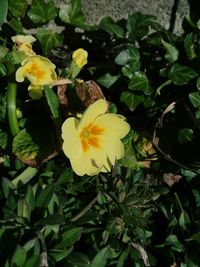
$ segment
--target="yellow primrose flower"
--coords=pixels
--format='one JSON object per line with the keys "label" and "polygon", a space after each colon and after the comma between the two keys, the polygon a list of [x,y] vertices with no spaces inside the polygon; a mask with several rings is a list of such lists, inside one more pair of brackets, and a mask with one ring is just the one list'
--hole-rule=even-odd
{"label": "yellow primrose flower", "polygon": [[28,89],[30,92],[30,96],[34,98],[35,99],[39,99],[42,95],[42,87],[45,85],[51,85],[57,78],[57,76],[55,70],[56,67],[51,61],[44,57],[40,56],[31,56],[33,57],[28,57],[24,60],[22,61],[22,65],[16,72],[16,81],[19,82],[23,82],[26,77],[29,80],[31,84]]}
{"label": "yellow primrose flower", "polygon": [[130,127],[123,116],[117,114],[107,113],[108,105],[102,98],[89,106],[83,115],[80,120],[72,117],[67,119],[62,126],[63,150],[65,154],[70,160],[74,172],[80,176],[86,175],[94,175],[100,172],[109,172],[117,159],[124,157],[124,147],[121,139],[126,136],[130,129]]}
{"label": "yellow primrose flower", "polygon": [[23,53],[28,56],[32,56],[36,54],[35,53],[32,49],[32,43],[36,41],[36,40],[33,36],[29,35],[18,35],[11,37],[12,41],[17,45],[18,52],[19,51],[25,52]]}
{"label": "yellow primrose flower", "polygon": [[72,57],[73,61],[77,67],[81,68],[85,65],[87,64],[87,59],[88,55],[87,51],[81,48],[80,48],[76,50],[75,50],[72,55]]}

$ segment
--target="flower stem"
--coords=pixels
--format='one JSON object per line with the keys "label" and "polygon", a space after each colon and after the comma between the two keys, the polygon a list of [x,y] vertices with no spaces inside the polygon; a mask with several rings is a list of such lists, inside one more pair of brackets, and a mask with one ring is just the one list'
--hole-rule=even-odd
{"label": "flower stem", "polygon": [[17,118],[16,109],[16,103],[17,87],[16,83],[14,83],[10,82],[11,83],[8,83],[7,101],[7,105],[8,119],[9,124],[11,133],[14,136],[20,131]]}
{"label": "flower stem", "polygon": [[14,187],[17,187],[17,185],[20,181],[23,185],[27,183],[37,174],[38,170],[37,168],[29,167],[27,167],[22,173],[12,180],[12,185],[13,183]]}

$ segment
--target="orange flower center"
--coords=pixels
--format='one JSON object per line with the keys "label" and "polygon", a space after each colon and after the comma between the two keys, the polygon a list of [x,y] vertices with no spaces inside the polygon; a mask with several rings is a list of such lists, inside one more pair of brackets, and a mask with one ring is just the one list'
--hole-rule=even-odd
{"label": "orange flower center", "polygon": [[80,134],[80,136],[82,147],[84,152],[87,152],[90,146],[94,147],[95,148],[99,148],[100,146],[100,142],[99,137],[104,131],[104,129],[92,124],[89,124],[89,125],[83,128]]}
{"label": "orange flower center", "polygon": [[41,78],[42,80],[45,74],[45,73],[41,68],[40,69],[36,63],[32,63],[32,64],[28,69],[27,67],[27,71],[26,69],[27,73],[35,77],[40,80]]}

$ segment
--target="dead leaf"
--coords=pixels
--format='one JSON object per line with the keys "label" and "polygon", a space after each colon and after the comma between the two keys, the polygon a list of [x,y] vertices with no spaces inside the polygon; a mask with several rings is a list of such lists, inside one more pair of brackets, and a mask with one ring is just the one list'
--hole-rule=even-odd
{"label": "dead leaf", "polygon": [[164,173],[163,175],[163,179],[165,183],[169,185],[170,187],[174,184],[178,182],[182,177],[181,175],[175,175],[172,173]]}
{"label": "dead leaf", "polygon": [[78,82],[76,88],[76,92],[78,96],[86,107],[87,107],[99,99],[105,99],[105,98],[100,87],[93,81],[91,80],[84,82]]}
{"label": "dead leaf", "polygon": [[65,85],[58,85],[57,88],[57,93],[60,103],[63,107],[67,107],[68,105],[68,99],[65,93],[67,88],[67,87],[66,83]]}

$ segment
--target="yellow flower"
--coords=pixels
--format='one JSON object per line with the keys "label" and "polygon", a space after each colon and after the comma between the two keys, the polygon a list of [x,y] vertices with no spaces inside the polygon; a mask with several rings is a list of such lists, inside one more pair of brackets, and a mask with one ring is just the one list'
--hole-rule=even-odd
{"label": "yellow flower", "polygon": [[85,174],[90,175],[94,175],[100,172],[109,172],[117,159],[124,157],[124,147],[121,139],[126,136],[130,129],[130,127],[123,116],[116,114],[106,113],[108,106],[106,100],[100,99],[88,107],[80,120],[72,117],[67,119],[62,126],[63,150],[65,154],[70,160],[74,172],[80,176]]}
{"label": "yellow flower", "polygon": [[[30,91],[31,96],[35,95],[37,97],[32,97],[36,99],[37,99],[41,97],[42,93],[42,87],[45,85],[49,85],[57,79],[57,76],[55,70],[56,67],[51,61],[44,57],[40,56],[31,56],[33,57],[28,57],[24,60],[22,61],[22,65],[16,72],[16,81],[19,82],[23,82],[26,77],[29,80],[31,84],[28,89]],[[31,93],[33,90],[37,93],[33,92]]]}
{"label": "yellow flower", "polygon": [[27,56],[31,56],[35,55],[35,53],[32,49],[32,43],[36,41],[36,40],[33,36],[29,35],[18,35],[11,37],[11,38],[14,43],[16,43],[18,51],[25,52],[23,53]]}
{"label": "yellow flower", "polygon": [[72,55],[73,62],[74,62],[77,67],[81,68],[85,65],[87,64],[87,59],[88,55],[87,51],[83,50],[85,49],[80,48],[76,50],[75,50]]}

